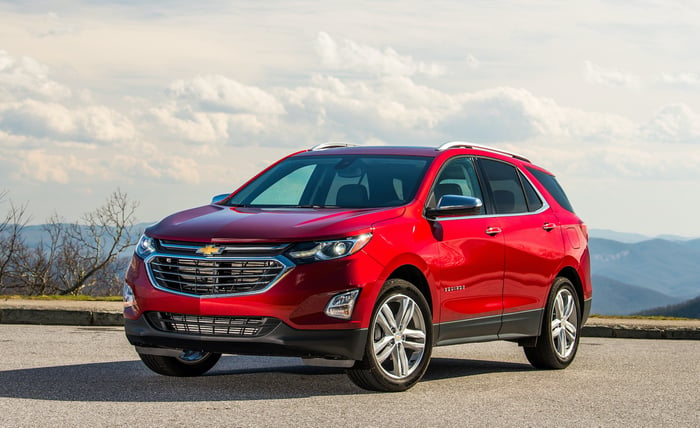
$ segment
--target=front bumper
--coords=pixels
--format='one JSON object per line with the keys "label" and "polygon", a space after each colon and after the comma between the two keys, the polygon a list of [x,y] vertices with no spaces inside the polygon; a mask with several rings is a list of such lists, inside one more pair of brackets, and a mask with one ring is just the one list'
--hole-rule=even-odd
{"label": "front bumper", "polygon": [[295,329],[281,322],[268,333],[257,337],[235,337],[199,335],[157,330],[143,315],[136,319],[125,319],[125,327],[126,335],[130,343],[135,346],[151,348],[182,349],[231,354],[239,354],[341,359],[362,360],[367,337],[367,329],[321,330],[303,330]]}

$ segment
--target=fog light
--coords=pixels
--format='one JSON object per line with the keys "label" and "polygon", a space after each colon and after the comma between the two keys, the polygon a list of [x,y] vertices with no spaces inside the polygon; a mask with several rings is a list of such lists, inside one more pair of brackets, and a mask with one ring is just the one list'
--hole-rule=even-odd
{"label": "fog light", "polygon": [[359,288],[351,291],[346,292],[333,296],[327,305],[324,312],[327,316],[340,319],[350,319],[353,311],[356,299],[360,291]]}
{"label": "fog light", "polygon": [[132,308],[136,306],[136,301],[135,296],[132,289],[129,285],[125,283],[123,287],[123,303],[124,309]]}

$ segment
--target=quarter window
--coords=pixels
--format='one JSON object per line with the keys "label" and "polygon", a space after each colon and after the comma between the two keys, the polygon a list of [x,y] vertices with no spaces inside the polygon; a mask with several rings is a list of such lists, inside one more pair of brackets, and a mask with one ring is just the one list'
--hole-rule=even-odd
{"label": "quarter window", "polygon": [[533,168],[527,168],[545,188],[561,207],[573,213],[574,211],[570,202],[564,191],[554,176]]}
{"label": "quarter window", "polygon": [[519,170],[518,174],[524,189],[529,213],[530,212],[534,212],[542,208],[543,204],[542,200],[540,198],[530,182]]}

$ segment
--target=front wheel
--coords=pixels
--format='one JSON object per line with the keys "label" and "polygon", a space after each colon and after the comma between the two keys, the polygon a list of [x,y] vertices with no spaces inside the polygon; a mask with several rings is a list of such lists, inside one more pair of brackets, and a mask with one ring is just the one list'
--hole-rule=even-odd
{"label": "front wheel", "polygon": [[541,334],[538,338],[536,346],[524,348],[525,354],[528,360],[534,367],[542,369],[562,369],[567,367],[574,359],[578,346],[581,327],[581,318],[580,305],[575,288],[567,278],[559,277],[555,281],[550,294],[544,316]]}
{"label": "front wheel", "polygon": [[373,312],[363,359],[348,370],[348,375],[355,384],[367,390],[394,392],[403,391],[411,387],[423,377],[430,359],[432,347],[432,326],[430,309],[424,296],[409,282],[399,279],[391,279],[386,283]]}
{"label": "front wheel", "polygon": [[139,353],[139,357],[147,367],[156,373],[167,376],[186,377],[200,376],[212,368],[218,361],[221,356],[219,353],[211,353],[185,350],[179,356],[174,357],[146,354]]}

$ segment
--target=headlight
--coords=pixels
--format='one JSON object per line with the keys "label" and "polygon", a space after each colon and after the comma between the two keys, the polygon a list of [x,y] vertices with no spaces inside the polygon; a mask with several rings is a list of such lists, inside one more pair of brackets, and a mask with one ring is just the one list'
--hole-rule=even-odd
{"label": "headlight", "polygon": [[136,247],[135,252],[138,256],[144,259],[156,251],[156,243],[154,239],[145,235],[142,235]]}
{"label": "headlight", "polygon": [[287,255],[290,259],[299,264],[345,257],[355,253],[362,249],[371,239],[371,233],[367,233],[360,235],[337,240],[326,241],[306,242],[294,245]]}

